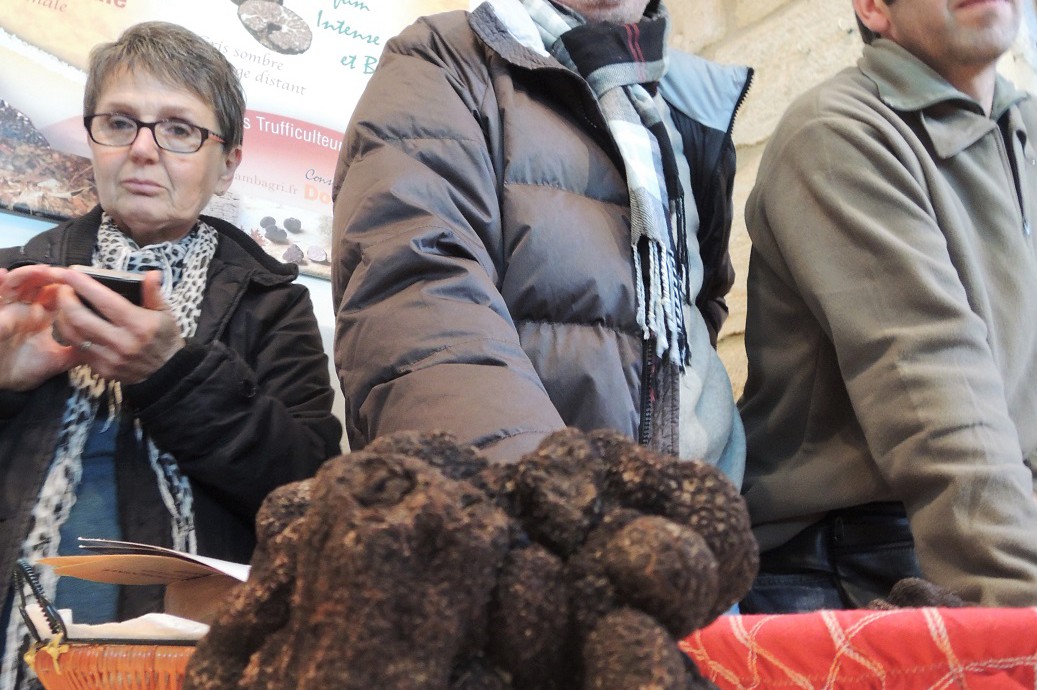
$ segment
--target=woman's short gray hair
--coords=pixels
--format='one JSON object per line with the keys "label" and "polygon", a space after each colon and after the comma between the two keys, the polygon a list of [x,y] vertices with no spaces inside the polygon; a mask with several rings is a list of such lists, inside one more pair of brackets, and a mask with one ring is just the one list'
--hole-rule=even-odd
{"label": "woman's short gray hair", "polygon": [[84,97],[84,115],[94,114],[99,95],[112,77],[123,72],[145,72],[172,86],[181,87],[213,106],[220,130],[218,134],[225,140],[225,149],[229,150],[241,144],[243,136],[245,104],[244,92],[235,70],[220,50],[196,34],[181,26],[165,22],[143,22],[130,27],[114,42],[96,45],[91,51]]}

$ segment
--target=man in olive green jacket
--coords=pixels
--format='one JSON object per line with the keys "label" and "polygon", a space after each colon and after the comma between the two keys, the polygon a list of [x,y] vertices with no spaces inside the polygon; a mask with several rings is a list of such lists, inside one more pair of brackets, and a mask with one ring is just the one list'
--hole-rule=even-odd
{"label": "man in olive green jacket", "polygon": [[995,63],[1013,42],[1022,9],[1020,0],[964,3],[942,0],[852,0],[868,44],[859,63],[801,97],[787,112],[768,147],[745,214],[753,245],[748,281],[747,347],[750,371],[741,408],[749,442],[745,491],[763,556],[760,577],[743,611],[781,611],[864,605],[901,577],[919,574],[982,605],[1037,605],[1037,514],[1033,470],[1037,455],[1037,246],[1030,227],[1037,207],[1037,104],[996,74]]}

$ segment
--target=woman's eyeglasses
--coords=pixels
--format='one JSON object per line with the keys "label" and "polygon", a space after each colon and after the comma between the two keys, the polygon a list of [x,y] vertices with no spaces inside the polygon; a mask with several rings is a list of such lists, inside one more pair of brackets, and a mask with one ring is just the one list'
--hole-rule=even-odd
{"label": "woman's eyeglasses", "polygon": [[122,114],[114,113],[99,113],[84,117],[84,124],[91,138],[95,143],[106,146],[129,146],[133,144],[141,128],[150,129],[154,139],[159,148],[176,153],[194,153],[200,149],[207,139],[211,138],[222,144],[226,143],[222,137],[206,129],[182,120],[161,120],[154,122],[144,122]]}

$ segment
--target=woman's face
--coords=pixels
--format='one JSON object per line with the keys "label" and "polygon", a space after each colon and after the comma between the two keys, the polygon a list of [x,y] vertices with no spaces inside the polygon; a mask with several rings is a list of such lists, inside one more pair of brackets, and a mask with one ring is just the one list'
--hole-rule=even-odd
{"label": "woman's face", "polygon": [[[101,207],[109,214],[120,228],[142,246],[181,238],[192,228],[203,208],[214,193],[222,193],[229,187],[241,158],[241,147],[225,151],[223,145],[214,139],[207,139],[195,153],[175,153],[158,148],[151,130],[140,128],[133,143],[127,146],[103,146],[88,139],[92,154],[94,175]],[[210,106],[193,94],[181,88],[173,87],[149,74],[125,71],[111,76],[97,99],[96,113],[118,113],[146,122],[168,119],[182,120],[219,134],[216,116]]]}

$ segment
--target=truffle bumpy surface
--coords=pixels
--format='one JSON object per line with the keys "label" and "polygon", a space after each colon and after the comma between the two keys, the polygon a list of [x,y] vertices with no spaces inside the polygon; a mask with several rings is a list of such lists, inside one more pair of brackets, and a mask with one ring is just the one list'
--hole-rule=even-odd
{"label": "truffle bumpy surface", "polygon": [[676,642],[729,609],[749,589],[759,561],[745,505],[734,486],[713,467],[652,452],[613,432],[585,433],[569,429],[550,435],[537,450],[511,465],[489,464],[474,448],[459,446],[449,434],[406,432],[380,438],[362,450],[327,461],[314,478],[280,488],[267,497],[257,518],[257,546],[249,580],[225,605],[188,665],[185,690],[300,690],[408,687],[417,690],[544,690],[652,688],[678,690],[713,687],[679,650]]}

